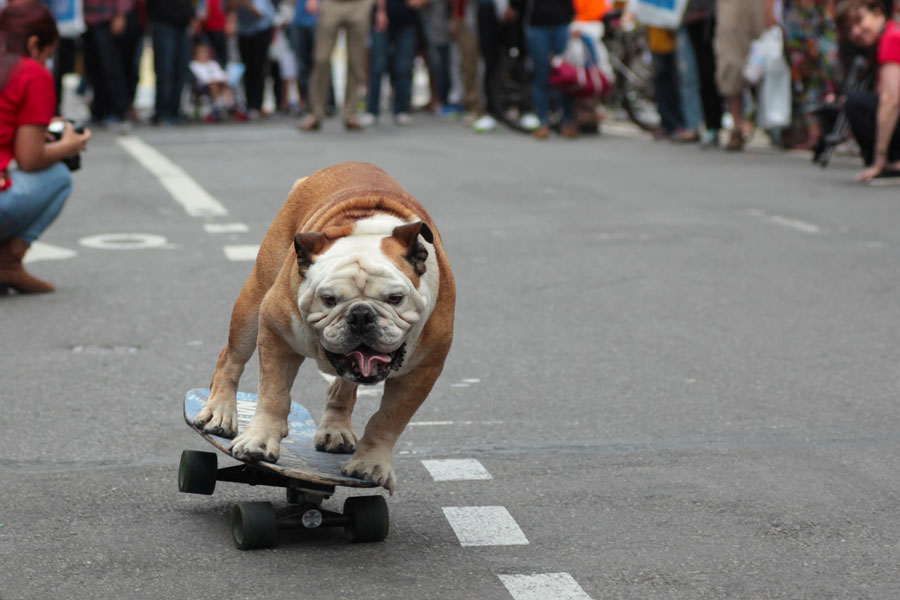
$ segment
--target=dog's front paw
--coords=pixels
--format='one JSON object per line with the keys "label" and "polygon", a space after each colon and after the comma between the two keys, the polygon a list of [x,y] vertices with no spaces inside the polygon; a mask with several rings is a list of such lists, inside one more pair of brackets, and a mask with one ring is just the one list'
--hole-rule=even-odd
{"label": "dog's front paw", "polygon": [[392,494],[396,488],[397,480],[392,464],[390,452],[376,450],[366,452],[358,451],[342,468],[342,474],[348,476],[371,481],[385,488]]}
{"label": "dog's front paw", "polygon": [[280,443],[283,436],[279,430],[266,429],[260,428],[254,429],[250,425],[246,431],[231,442],[230,451],[235,458],[246,461],[259,460],[276,463],[280,455]]}
{"label": "dog's front paw", "polygon": [[211,396],[204,407],[197,415],[194,420],[194,425],[201,429],[205,433],[231,439],[237,435],[238,429],[238,417],[235,398],[221,400]]}
{"label": "dog's front paw", "polygon": [[336,423],[332,424],[327,424],[323,422],[319,427],[314,440],[316,450],[333,453],[350,453],[354,452],[359,441],[359,437],[350,424],[342,425]]}

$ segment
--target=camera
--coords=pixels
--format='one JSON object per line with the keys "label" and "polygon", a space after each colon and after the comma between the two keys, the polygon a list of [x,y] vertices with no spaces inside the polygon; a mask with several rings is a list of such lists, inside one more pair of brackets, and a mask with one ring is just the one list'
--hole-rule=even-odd
{"label": "camera", "polygon": [[[55,141],[60,140],[65,130],[65,122],[58,120],[48,124],[47,131],[51,137],[50,141]],[[81,166],[81,158],[79,153],[77,156],[61,159],[70,171],[77,171]],[[84,126],[68,119],[75,132],[80,134],[84,133]]]}

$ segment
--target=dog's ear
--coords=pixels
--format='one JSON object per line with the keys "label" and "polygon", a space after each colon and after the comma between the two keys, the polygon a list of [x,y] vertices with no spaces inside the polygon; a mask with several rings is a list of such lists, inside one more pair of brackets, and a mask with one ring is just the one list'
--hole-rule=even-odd
{"label": "dog's ear", "polygon": [[294,246],[297,256],[297,261],[301,276],[311,266],[314,260],[314,255],[319,254],[327,241],[326,236],[321,233],[315,232],[309,233],[297,233],[294,237]]}
{"label": "dog's ear", "polygon": [[417,240],[420,234],[427,243],[433,243],[434,239],[433,233],[426,223],[420,221],[409,224],[395,227],[392,233],[392,237],[398,241],[406,250],[405,257],[413,267],[416,273],[420,275],[424,274],[426,269],[425,264],[428,256],[428,252],[424,245]]}

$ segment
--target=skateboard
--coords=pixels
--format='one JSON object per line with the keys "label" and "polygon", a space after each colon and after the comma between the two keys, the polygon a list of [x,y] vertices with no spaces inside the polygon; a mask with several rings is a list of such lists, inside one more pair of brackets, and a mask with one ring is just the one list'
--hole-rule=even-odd
{"label": "skateboard", "polygon": [[[184,418],[189,426],[220,451],[242,464],[219,469],[216,452],[184,450],[181,457],[178,480],[179,492],[211,495],[219,481],[286,488],[287,503],[293,507],[289,515],[279,517],[270,502],[240,502],[233,507],[231,523],[234,545],[241,550],[271,547],[277,542],[277,529],[343,527],[347,538],[354,542],[384,541],[389,529],[389,516],[386,502],[381,495],[353,496],[345,499],[343,514],[322,509],[322,502],[333,495],[337,486],[356,488],[371,488],[377,486],[372,482],[343,475],[340,468],[348,457],[315,450],[314,440],[316,425],[307,408],[293,402],[288,420],[290,433],[282,440],[279,462],[245,461],[234,458],[229,451],[231,440],[204,432],[192,423],[205,404],[211,392],[207,389],[193,389],[184,398]],[[239,429],[246,428],[256,409],[256,394],[237,392],[237,405]]]}

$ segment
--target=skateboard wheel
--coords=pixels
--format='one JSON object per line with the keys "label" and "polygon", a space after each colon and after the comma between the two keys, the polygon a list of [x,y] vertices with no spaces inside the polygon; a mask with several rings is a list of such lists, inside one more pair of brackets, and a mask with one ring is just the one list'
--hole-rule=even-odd
{"label": "skateboard wheel", "polygon": [[382,541],[387,537],[389,530],[389,515],[387,505],[382,496],[357,496],[347,498],[344,504],[344,514],[349,521],[345,528],[345,533],[348,539],[353,542],[371,542]]}
{"label": "skateboard wheel", "polygon": [[268,502],[245,502],[234,505],[232,512],[232,533],[235,546],[241,550],[246,550],[271,547],[275,545],[277,534],[276,514],[272,504]]}
{"label": "skateboard wheel", "polygon": [[182,453],[180,464],[178,482],[179,492],[210,495],[214,492],[217,480],[217,458],[215,453],[186,450]]}

